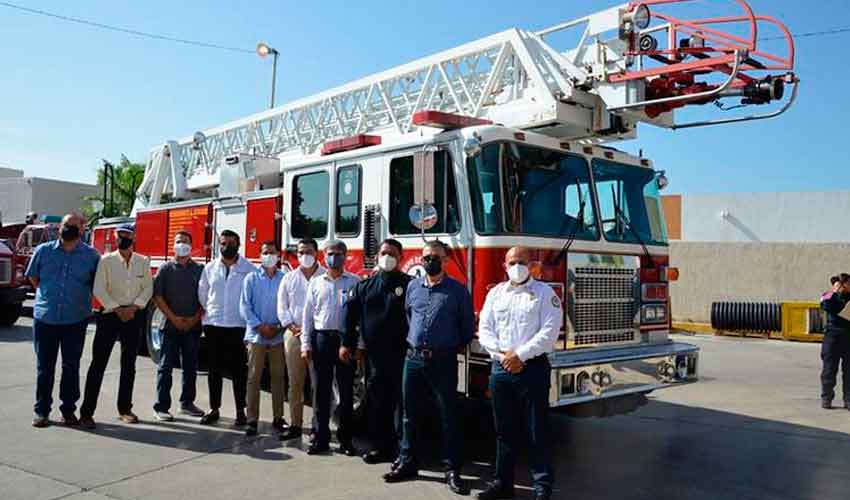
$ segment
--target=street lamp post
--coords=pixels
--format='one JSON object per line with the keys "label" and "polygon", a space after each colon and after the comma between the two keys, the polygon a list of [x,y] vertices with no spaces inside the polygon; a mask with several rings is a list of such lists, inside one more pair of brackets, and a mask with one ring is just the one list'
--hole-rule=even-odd
{"label": "street lamp post", "polygon": [[256,52],[262,59],[269,55],[273,55],[273,71],[272,80],[271,101],[270,108],[274,108],[275,102],[276,79],[277,67],[279,52],[264,42],[260,42],[257,46]]}

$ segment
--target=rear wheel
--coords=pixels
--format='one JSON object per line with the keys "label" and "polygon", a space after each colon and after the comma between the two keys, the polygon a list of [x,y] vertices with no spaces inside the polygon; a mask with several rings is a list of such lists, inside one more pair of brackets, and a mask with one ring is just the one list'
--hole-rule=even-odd
{"label": "rear wheel", "polygon": [[6,304],[0,307],[0,326],[5,326],[3,327],[11,326],[18,320],[22,313],[23,305],[22,303],[14,303],[12,304]]}

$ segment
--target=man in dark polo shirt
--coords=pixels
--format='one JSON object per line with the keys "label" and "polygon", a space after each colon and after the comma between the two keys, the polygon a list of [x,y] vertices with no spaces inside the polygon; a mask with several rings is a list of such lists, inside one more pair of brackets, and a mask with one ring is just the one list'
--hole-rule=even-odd
{"label": "man in dark polo shirt", "polygon": [[165,324],[161,326],[162,332],[161,356],[157,376],[157,400],[154,406],[155,416],[159,421],[172,421],[173,417],[169,412],[171,404],[172,371],[179,363],[182,368],[182,392],[180,397],[181,413],[196,417],[201,417],[205,413],[194,404],[196,393],[196,378],[201,328],[202,309],[198,299],[198,285],[203,267],[191,259],[192,237],[188,232],[180,231],[175,234],[174,250],[175,258],[160,267],[154,281],[154,302],[166,318]]}

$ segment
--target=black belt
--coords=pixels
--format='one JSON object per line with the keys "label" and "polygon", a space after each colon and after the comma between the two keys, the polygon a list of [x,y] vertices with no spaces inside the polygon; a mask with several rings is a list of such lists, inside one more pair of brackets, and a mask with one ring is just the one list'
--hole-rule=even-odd
{"label": "black belt", "polygon": [[457,355],[457,349],[435,349],[420,347],[408,347],[407,354],[408,357],[413,357],[428,360],[446,358]]}

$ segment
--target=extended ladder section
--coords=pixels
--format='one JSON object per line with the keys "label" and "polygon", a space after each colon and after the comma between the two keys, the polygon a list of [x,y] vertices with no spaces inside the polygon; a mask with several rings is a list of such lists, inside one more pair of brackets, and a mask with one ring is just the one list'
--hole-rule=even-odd
{"label": "extended ladder section", "polygon": [[[229,155],[245,153],[262,157],[300,158],[317,154],[327,142],[360,135],[401,136],[426,126],[413,118],[425,111],[449,113],[535,131],[565,140],[595,143],[634,138],[638,122],[677,129],[767,118],[781,114],[793,104],[799,82],[794,73],[794,43],[788,28],[774,18],[755,15],[744,0],[735,0],[742,11],[732,16],[685,20],[665,12],[695,0],[646,0],[633,2],[536,32],[513,29],[230,123],[163,145],[152,152],[135,207],[158,205],[166,192],[175,200],[209,193],[218,186],[220,166]],[[714,103],[722,110],[724,100],[736,99],[732,109],[784,100],[784,104],[771,112],[677,123],[674,110],[688,105]],[[777,56],[758,47],[760,28],[771,24],[784,39],[785,52]],[[558,50],[548,41],[563,33],[575,35],[579,42],[567,50]],[[785,97],[787,84],[794,86],[790,96]]]}

